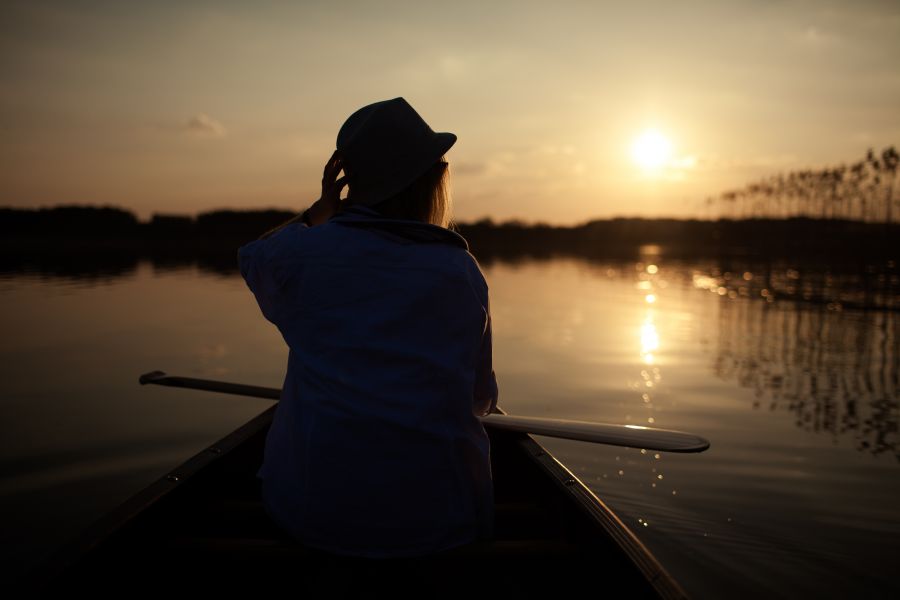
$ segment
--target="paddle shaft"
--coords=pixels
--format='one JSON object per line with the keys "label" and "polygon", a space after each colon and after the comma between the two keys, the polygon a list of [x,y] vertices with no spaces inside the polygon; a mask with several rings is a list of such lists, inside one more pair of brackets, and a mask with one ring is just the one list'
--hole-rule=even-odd
{"label": "paddle shaft", "polygon": [[[495,414],[479,417],[485,426],[501,429],[559,438],[660,451],[686,453],[701,452],[709,448],[710,444],[706,439],[686,432],[629,425],[623,425]],[[140,375],[139,384],[154,384],[203,390],[275,400],[280,400],[281,389],[169,375],[159,370]]]}

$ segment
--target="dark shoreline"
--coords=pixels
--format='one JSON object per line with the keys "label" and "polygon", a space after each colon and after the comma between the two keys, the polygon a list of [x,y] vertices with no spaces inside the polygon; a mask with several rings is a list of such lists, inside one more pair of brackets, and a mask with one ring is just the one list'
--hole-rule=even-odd
{"label": "dark shoreline", "polygon": [[[770,302],[776,299],[819,305],[825,309],[900,310],[899,225],[830,219],[756,219],[705,221],[695,220],[621,218],[591,221],[577,226],[555,226],[517,222],[495,223],[488,220],[456,225],[480,264],[488,266],[495,262],[514,263],[557,258],[575,258],[597,263],[627,261],[701,264],[715,291]],[[88,283],[107,281],[132,274],[144,260],[160,271],[192,267],[229,277],[238,272],[236,249],[296,215],[288,211],[216,211],[195,216],[156,216],[148,222],[141,222],[130,212],[110,207],[69,207],[36,210],[0,209],[0,275],[30,275]],[[741,281],[743,273],[755,274],[752,282]]]}
{"label": "dark shoreline", "polygon": [[[641,255],[654,245],[666,257],[690,258],[801,259],[825,264],[898,259],[900,224],[800,217],[785,219],[757,218],[735,220],[657,219],[621,218],[594,220],[575,226],[558,226],[517,222],[495,223],[489,220],[457,224],[455,229],[467,239],[473,253],[479,260],[566,255],[594,258],[629,258]],[[132,212],[113,207],[61,206],[36,210],[0,208],[0,231],[4,255],[83,252],[89,254],[111,249],[150,256],[194,256],[235,253],[236,248],[297,215],[283,210],[219,210],[195,215],[154,215],[148,222],[140,222]]]}

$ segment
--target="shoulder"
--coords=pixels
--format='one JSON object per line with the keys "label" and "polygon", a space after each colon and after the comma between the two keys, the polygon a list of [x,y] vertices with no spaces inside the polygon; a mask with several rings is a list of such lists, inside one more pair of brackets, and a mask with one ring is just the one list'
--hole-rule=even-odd
{"label": "shoulder", "polygon": [[263,237],[246,243],[240,247],[238,251],[240,256],[248,256],[252,254],[272,257],[285,248],[294,244],[310,229],[306,224],[295,222],[284,226],[280,229],[267,237]]}
{"label": "shoulder", "polygon": [[287,226],[269,238],[257,241],[265,244],[265,252],[268,258],[275,260],[297,261],[307,257],[316,257],[324,255],[334,255],[339,249],[351,252],[358,247],[363,250],[372,243],[363,232],[341,227],[331,222],[311,227],[301,223],[295,223]]}
{"label": "shoulder", "polygon": [[480,305],[487,306],[489,290],[486,278],[477,260],[473,254],[467,250],[460,248],[450,248],[451,262],[456,275],[471,292]]}

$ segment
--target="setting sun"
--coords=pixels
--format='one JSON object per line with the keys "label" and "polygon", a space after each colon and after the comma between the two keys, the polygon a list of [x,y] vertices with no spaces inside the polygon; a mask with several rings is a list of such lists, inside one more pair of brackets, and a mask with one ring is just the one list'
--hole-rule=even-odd
{"label": "setting sun", "polygon": [[632,145],[632,158],[640,167],[646,170],[655,170],[665,165],[670,159],[672,146],[670,141],[658,131],[650,129],[645,131],[636,139]]}

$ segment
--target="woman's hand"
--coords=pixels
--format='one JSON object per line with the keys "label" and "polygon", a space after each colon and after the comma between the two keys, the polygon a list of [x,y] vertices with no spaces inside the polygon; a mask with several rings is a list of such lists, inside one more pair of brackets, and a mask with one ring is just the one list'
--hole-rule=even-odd
{"label": "woman's hand", "polygon": [[343,162],[338,149],[333,154],[326,164],[324,170],[321,197],[307,211],[307,218],[311,225],[318,225],[325,222],[339,211],[341,204],[340,194],[342,190],[348,183],[346,175],[338,179],[338,175],[343,168]]}

